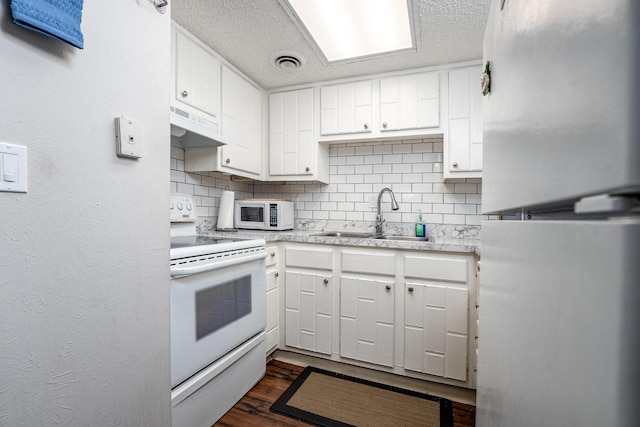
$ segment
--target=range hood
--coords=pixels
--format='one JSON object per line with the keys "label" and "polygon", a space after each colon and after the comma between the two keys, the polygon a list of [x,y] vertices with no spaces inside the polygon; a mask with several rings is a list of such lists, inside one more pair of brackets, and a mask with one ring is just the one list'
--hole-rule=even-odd
{"label": "range hood", "polygon": [[177,138],[180,142],[183,148],[217,147],[227,144],[227,139],[220,134],[218,124],[174,106],[170,106],[170,115],[171,133],[172,139]]}

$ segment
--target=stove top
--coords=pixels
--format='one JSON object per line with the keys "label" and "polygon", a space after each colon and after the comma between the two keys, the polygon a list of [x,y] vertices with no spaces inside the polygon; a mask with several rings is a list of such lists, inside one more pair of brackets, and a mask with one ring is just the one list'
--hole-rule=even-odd
{"label": "stove top", "polygon": [[219,254],[225,252],[240,251],[252,248],[263,247],[267,244],[264,239],[259,239],[232,238],[216,236],[195,235],[191,236],[171,237],[170,256],[171,260],[182,258],[214,254]]}
{"label": "stove top", "polygon": [[174,193],[171,197],[170,211],[171,215],[170,240],[170,256],[171,260],[183,258],[235,251],[241,251],[252,248],[263,247],[267,244],[263,239],[253,239],[207,235],[197,235],[196,230],[196,207],[192,196],[186,194]]}
{"label": "stove top", "polygon": [[171,237],[171,249],[176,249],[180,248],[201,246],[208,245],[213,245],[234,242],[247,241],[251,239],[234,238],[198,235],[193,235],[194,236]]}

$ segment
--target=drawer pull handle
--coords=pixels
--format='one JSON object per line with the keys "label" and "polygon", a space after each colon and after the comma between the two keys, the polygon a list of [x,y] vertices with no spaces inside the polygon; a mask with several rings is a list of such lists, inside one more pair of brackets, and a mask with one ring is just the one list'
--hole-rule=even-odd
{"label": "drawer pull handle", "polygon": [[181,92],[181,96],[184,98],[186,98],[188,96],[188,92],[185,90]]}
{"label": "drawer pull handle", "polygon": [[277,272],[275,272],[274,275],[276,278],[279,277],[279,273]]}
{"label": "drawer pull handle", "polygon": [[386,284],[385,289],[387,292],[391,290],[391,286],[390,285],[387,285]]}
{"label": "drawer pull handle", "polygon": [[413,287],[409,287],[408,290],[409,293],[413,293],[414,289]]}
{"label": "drawer pull handle", "polygon": [[323,282],[326,286],[329,282],[329,280],[325,278],[323,281]]}

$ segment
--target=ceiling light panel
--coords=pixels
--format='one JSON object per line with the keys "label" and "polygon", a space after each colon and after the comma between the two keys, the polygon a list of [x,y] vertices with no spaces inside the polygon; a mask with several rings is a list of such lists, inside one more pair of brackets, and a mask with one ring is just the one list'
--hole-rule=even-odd
{"label": "ceiling light panel", "polygon": [[324,55],[328,62],[341,61],[362,57],[367,57],[415,48],[411,12],[411,0],[286,0],[296,17]]}

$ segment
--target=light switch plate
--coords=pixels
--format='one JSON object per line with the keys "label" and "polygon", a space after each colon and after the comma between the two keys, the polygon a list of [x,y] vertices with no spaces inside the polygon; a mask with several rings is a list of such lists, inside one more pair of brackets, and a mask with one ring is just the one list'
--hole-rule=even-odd
{"label": "light switch plate", "polygon": [[0,143],[0,191],[7,192],[27,192],[27,147],[10,144]]}
{"label": "light switch plate", "polygon": [[136,158],[141,158],[141,133],[139,121],[123,116],[115,117],[116,147],[117,155],[121,157]]}

